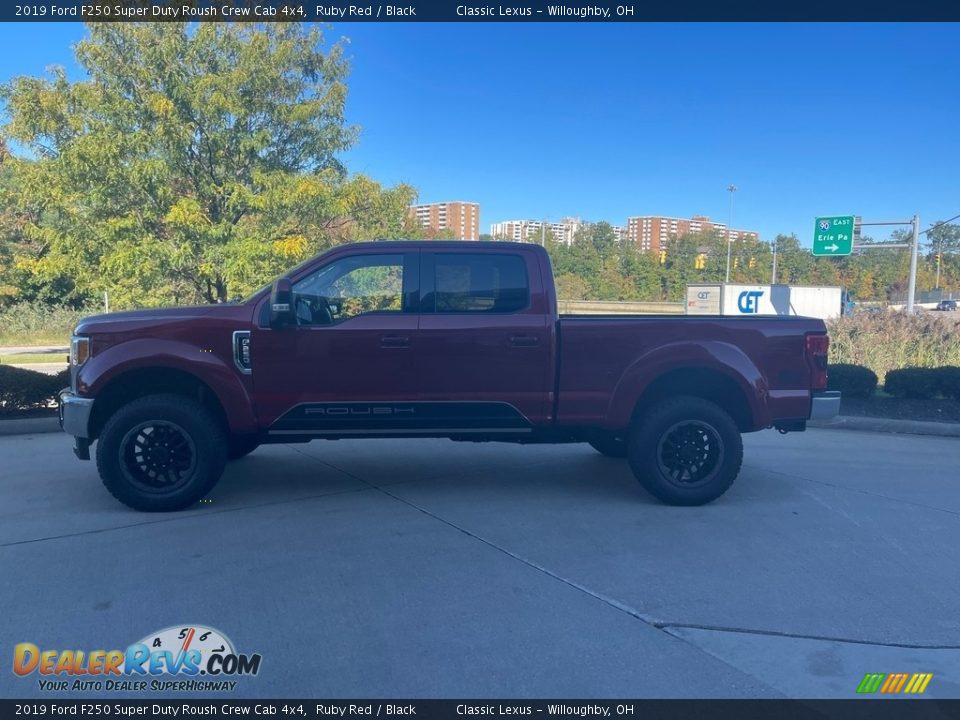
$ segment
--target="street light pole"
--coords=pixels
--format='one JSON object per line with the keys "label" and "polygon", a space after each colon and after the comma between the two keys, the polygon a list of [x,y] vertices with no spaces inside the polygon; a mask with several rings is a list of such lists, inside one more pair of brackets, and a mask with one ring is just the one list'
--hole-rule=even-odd
{"label": "street light pole", "polygon": [[729,283],[730,277],[731,246],[734,193],[738,190],[735,185],[731,184],[727,189],[730,193],[730,205],[727,230],[727,255],[726,264],[725,283]]}

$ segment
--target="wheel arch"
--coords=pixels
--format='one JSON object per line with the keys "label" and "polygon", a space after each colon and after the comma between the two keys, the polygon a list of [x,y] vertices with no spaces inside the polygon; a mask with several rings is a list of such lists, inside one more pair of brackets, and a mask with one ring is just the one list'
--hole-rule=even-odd
{"label": "wheel arch", "polygon": [[149,366],[130,369],[112,378],[97,392],[90,421],[90,439],[97,438],[109,418],[123,405],[143,397],[158,394],[175,394],[195,400],[208,410],[219,425],[229,434],[230,425],[227,413],[217,393],[206,383],[195,375],[177,368]]}
{"label": "wheel arch", "polygon": [[745,391],[738,382],[727,374],[714,368],[692,366],[671,369],[661,374],[646,386],[636,401],[631,414],[631,423],[635,422],[647,411],[659,402],[672,397],[683,396],[697,397],[717,405],[731,416],[741,433],[755,431],[754,413]]}

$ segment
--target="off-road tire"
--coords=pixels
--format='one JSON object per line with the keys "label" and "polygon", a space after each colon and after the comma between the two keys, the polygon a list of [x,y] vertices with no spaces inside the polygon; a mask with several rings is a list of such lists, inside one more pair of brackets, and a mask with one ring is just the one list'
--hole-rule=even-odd
{"label": "off-road tire", "polygon": [[104,485],[115,498],[133,509],[150,512],[176,511],[190,507],[205,497],[220,478],[226,462],[227,440],[225,430],[199,402],[183,396],[172,394],[156,394],[134,400],[118,409],[106,423],[98,439],[96,457],[97,467]]}
{"label": "off-road tire", "polygon": [[717,405],[701,398],[690,396],[677,396],[663,401],[646,411],[635,422],[628,436],[628,459],[634,474],[646,490],[663,502],[671,505],[694,506],[709,503],[725,493],[738,475],[742,462],[743,446],[739,429],[730,415]]}

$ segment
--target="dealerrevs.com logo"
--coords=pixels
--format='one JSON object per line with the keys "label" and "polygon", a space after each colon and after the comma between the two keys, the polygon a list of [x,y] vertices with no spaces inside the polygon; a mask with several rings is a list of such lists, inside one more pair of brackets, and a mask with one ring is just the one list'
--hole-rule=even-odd
{"label": "dealerrevs.com logo", "polygon": [[122,650],[66,650],[44,649],[28,641],[14,646],[13,672],[20,677],[36,677],[41,691],[114,691],[118,692],[161,691],[227,691],[235,689],[237,676],[256,676],[260,669],[261,654],[238,654],[233,644],[224,634],[212,628],[199,625],[169,627],[151,634]]}

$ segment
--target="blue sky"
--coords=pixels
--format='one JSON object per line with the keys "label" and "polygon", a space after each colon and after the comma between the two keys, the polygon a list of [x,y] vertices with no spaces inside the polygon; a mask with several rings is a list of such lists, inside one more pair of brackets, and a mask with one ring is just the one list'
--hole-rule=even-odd
{"label": "blue sky", "polygon": [[[735,183],[734,226],[758,230],[764,239],[793,231],[808,245],[815,215],[855,213],[867,220],[906,219],[919,212],[923,228],[960,212],[960,45],[955,24],[687,24],[465,23],[339,24],[327,31],[328,40],[348,36],[352,69],[347,117],[362,128],[359,144],[345,155],[348,167],[385,183],[408,182],[419,189],[421,202],[459,198],[481,203],[481,231],[497,220],[573,215],[620,224],[631,214],[706,215],[725,223],[729,210],[728,184]],[[75,75],[70,46],[86,32],[81,24],[0,24],[0,81],[19,74],[39,74],[50,64],[63,64]]]}

